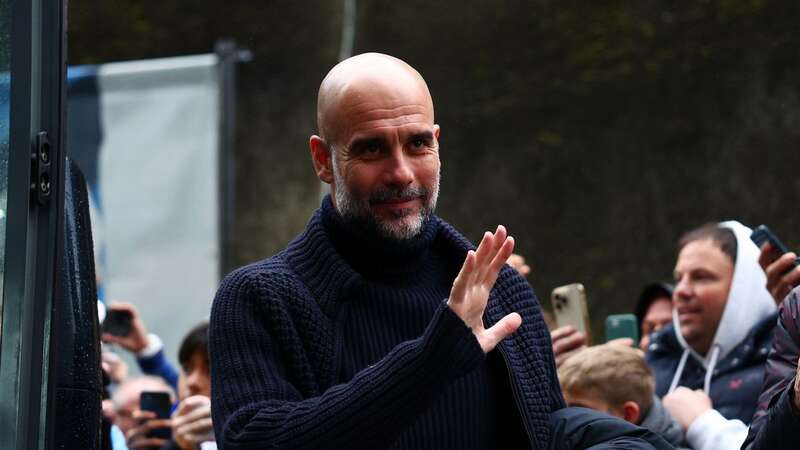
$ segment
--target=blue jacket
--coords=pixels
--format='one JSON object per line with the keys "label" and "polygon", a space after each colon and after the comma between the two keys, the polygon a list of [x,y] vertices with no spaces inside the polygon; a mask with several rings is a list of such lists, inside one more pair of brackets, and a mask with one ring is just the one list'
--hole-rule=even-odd
{"label": "blue jacket", "polygon": [[[767,356],[770,348],[777,317],[777,312],[762,319],[749,331],[744,339],[725,357],[717,363],[714,369],[709,392],[714,408],[727,419],[738,419],[749,425],[756,409],[758,397],[761,390]],[[671,324],[655,334],[645,358],[656,376],[656,394],[662,398],[668,391],[684,350],[676,337],[674,328]],[[679,385],[694,389],[703,389],[706,370],[694,357],[688,357]]]}
{"label": "blue jacket", "polygon": [[574,449],[601,450],[624,449],[629,450],[674,449],[664,439],[652,431],[632,424],[601,412],[581,407],[568,407],[557,411],[551,414],[552,436],[550,450],[570,450]]}

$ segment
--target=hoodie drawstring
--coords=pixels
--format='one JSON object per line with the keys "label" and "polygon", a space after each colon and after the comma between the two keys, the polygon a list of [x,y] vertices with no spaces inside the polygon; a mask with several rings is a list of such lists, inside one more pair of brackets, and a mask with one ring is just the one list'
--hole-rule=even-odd
{"label": "hoodie drawstring", "polygon": [[[710,389],[711,381],[716,364],[717,364],[719,355],[721,351],[721,346],[715,344],[712,348],[705,374],[703,389],[706,394],[710,396]],[[691,350],[687,348],[684,351],[680,359],[668,391],[669,394],[674,391],[678,386],[687,361],[690,354]]]}
{"label": "hoodie drawstring", "polygon": [[673,392],[678,386],[679,381],[681,377],[686,364],[690,351],[688,348],[684,350],[678,365],[676,369],[675,374],[669,388],[668,393]]}
{"label": "hoodie drawstring", "polygon": [[715,367],[718,361],[718,357],[721,351],[721,347],[719,344],[715,344],[712,348],[710,358],[709,358],[705,376],[704,381],[704,392],[708,395],[710,395],[710,387],[711,381]]}

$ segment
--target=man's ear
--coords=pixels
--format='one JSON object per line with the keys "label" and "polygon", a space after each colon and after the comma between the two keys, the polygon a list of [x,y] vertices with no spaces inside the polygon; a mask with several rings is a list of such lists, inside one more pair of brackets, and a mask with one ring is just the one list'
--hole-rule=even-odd
{"label": "man's ear", "polygon": [[623,404],[622,411],[623,419],[631,423],[638,425],[642,418],[641,415],[641,410],[639,406],[636,402],[632,401],[627,401]]}
{"label": "man's ear", "polygon": [[330,152],[331,150],[324,139],[316,135],[312,135],[309,142],[309,147],[315,171],[319,179],[324,182],[329,184],[333,183],[332,161]]}
{"label": "man's ear", "polygon": [[437,142],[440,140],[440,136],[441,130],[440,126],[438,124],[434,124],[433,126],[434,130],[434,135]]}

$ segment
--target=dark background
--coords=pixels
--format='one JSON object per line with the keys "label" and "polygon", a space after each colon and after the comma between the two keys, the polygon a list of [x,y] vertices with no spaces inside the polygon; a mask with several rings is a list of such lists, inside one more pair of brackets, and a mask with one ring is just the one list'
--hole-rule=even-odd
{"label": "dark background", "polygon": [[[534,267],[529,279],[546,306],[552,287],[579,280],[586,285],[596,330],[608,313],[628,312],[641,287],[649,281],[671,279],[677,237],[704,222],[736,218],[751,226],[766,222],[791,248],[800,249],[800,217],[795,207],[800,186],[795,170],[800,162],[800,2],[755,0],[657,1],[395,1],[358,1],[354,52],[379,51],[402,58],[418,69],[429,82],[442,132],[442,192],[438,213],[472,239],[503,222],[517,239],[517,249]],[[302,227],[319,202],[320,184],[313,173],[307,148],[308,136],[315,132],[315,96],[320,81],[339,56],[344,1],[74,0],[69,1],[69,64],[85,64],[210,52],[216,39],[229,36],[253,52],[255,60],[240,67],[236,166],[236,225],[233,231],[233,265],[254,261],[280,250]]]}

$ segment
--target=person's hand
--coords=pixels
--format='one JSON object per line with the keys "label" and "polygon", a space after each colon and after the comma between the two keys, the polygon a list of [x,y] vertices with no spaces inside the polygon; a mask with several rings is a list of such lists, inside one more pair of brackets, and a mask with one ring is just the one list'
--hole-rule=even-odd
{"label": "person's hand", "polygon": [[501,269],[512,252],[514,245],[514,239],[508,236],[505,228],[501,224],[494,233],[486,232],[477,249],[469,251],[462,267],[454,281],[447,304],[455,314],[459,316],[472,330],[484,352],[488,353],[501,341],[512,334],[521,325],[522,317],[514,311],[501,319],[489,329],[485,329],[483,323],[483,315],[490,292],[495,283]]}
{"label": "person's hand", "polygon": [[516,253],[512,253],[509,257],[506,262],[508,264],[518,272],[524,277],[530,274],[531,268],[526,262],[524,257]]}
{"label": "person's hand", "polygon": [[126,378],[128,371],[128,366],[120,356],[113,352],[105,350],[101,351],[101,364],[102,370],[106,372],[112,382],[119,383]]}
{"label": "person's hand", "polygon": [[712,402],[709,396],[701,390],[692,390],[685,387],[679,387],[674,391],[664,396],[662,400],[663,405],[667,410],[677,421],[685,431],[699,416],[707,411],[712,409]]}
{"label": "person's hand", "polygon": [[126,435],[126,440],[129,450],[146,450],[159,449],[167,443],[167,439],[146,436],[155,429],[170,428],[171,424],[169,419],[157,419],[154,412],[137,410],[133,414],[133,418],[140,424],[127,431]]}
{"label": "person's hand", "polygon": [[208,397],[200,395],[196,395],[187,398],[182,401],[172,416],[172,433],[173,439],[182,450],[198,449],[201,442],[211,441],[215,440],[211,414],[211,403]]}
{"label": "person's hand", "polygon": [[767,277],[767,289],[773,297],[777,304],[780,304],[793,288],[800,283],[800,266],[793,267],[797,255],[793,252],[786,253],[777,258],[774,249],[768,241],[761,248],[761,252],[759,258],[759,264],[765,272]]}
{"label": "person's hand", "polygon": [[578,331],[572,326],[564,326],[551,331],[552,348],[555,359],[556,366],[559,367],[568,358],[582,349],[586,348],[587,339],[585,334]]}
{"label": "person's hand", "polygon": [[607,345],[619,346],[630,347],[634,347],[634,342],[632,338],[628,337],[620,337],[622,338],[618,338],[610,340],[605,343]]}
{"label": "person's hand", "polygon": [[118,336],[107,333],[102,333],[102,338],[103,342],[116,344],[135,354],[146,348],[149,342],[148,333],[136,308],[132,304],[123,302],[117,302],[109,305],[109,310],[128,311],[132,317],[130,334],[126,336]]}

